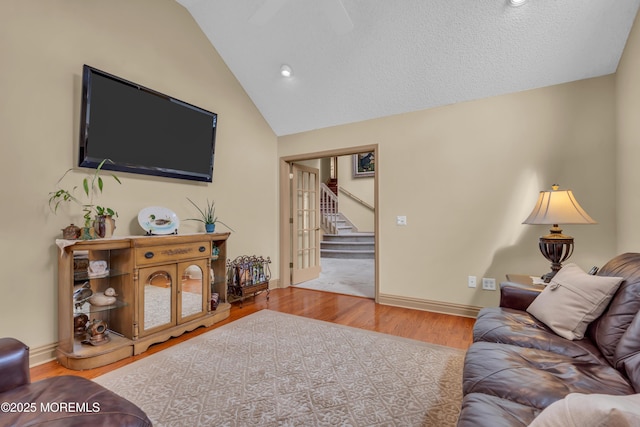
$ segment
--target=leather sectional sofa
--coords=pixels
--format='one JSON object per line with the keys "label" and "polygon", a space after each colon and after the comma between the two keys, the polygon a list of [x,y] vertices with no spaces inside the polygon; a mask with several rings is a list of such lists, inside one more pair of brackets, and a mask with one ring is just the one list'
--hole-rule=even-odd
{"label": "leather sectional sofa", "polygon": [[[474,327],[474,341],[466,355],[463,376],[463,389],[464,397],[457,427],[551,425],[640,425],[640,325],[640,253],[627,253],[616,257],[603,266],[596,277],[621,278],[604,305],[602,314],[589,323],[582,339],[568,339],[560,336],[543,321],[529,313],[532,302],[545,292],[553,297],[553,288],[543,291],[506,282],[501,285],[500,307],[483,308],[480,312]],[[536,313],[546,314],[544,304]]]}
{"label": "leather sectional sofa", "polygon": [[21,342],[12,338],[0,338],[0,416],[0,426],[30,426],[69,427],[92,426],[145,427],[153,425],[144,412],[134,404],[94,382],[78,376],[58,376],[31,383],[28,362],[29,348]]}

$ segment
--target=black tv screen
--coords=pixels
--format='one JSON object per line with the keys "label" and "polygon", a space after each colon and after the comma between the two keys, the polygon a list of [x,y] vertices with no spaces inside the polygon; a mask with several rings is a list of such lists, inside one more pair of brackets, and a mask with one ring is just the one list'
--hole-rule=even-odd
{"label": "black tv screen", "polygon": [[208,182],[212,183],[217,120],[217,114],[203,109],[91,67],[84,64],[79,159],[79,166],[95,168],[105,159],[111,159],[103,165],[103,169]]}

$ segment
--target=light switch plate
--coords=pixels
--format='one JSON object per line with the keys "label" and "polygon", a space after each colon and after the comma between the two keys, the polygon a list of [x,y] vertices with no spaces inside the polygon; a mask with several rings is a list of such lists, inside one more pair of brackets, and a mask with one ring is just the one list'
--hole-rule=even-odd
{"label": "light switch plate", "polygon": [[482,289],[485,290],[496,290],[496,280],[493,278],[483,278],[482,281]]}
{"label": "light switch plate", "polygon": [[471,288],[476,288],[477,283],[477,279],[476,276],[468,276],[468,287]]}

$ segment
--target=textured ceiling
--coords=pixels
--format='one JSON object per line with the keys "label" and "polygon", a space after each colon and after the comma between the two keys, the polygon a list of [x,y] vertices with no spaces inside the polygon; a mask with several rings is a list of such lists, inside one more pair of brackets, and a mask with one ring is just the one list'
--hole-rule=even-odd
{"label": "textured ceiling", "polygon": [[[189,11],[277,135],[289,134],[557,84],[615,73],[639,5],[640,0],[531,0],[519,7],[510,6],[508,0],[341,0],[352,27],[339,26],[337,11],[326,4],[337,0],[175,0]],[[295,75],[284,79],[279,73],[282,64],[290,65]]]}

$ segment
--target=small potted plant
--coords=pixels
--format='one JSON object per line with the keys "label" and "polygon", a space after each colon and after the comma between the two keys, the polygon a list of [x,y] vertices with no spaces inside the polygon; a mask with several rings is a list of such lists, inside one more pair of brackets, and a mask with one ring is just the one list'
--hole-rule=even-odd
{"label": "small potted plant", "polygon": [[207,233],[213,233],[215,230],[215,226],[218,222],[224,225],[232,231],[235,231],[226,224],[220,220],[218,220],[215,214],[215,202],[213,201],[209,202],[207,198],[207,203],[204,209],[201,208],[194,202],[191,199],[187,198],[192,205],[194,205],[199,212],[201,216],[200,218],[190,218],[186,220],[200,221],[205,225],[205,229]]}
{"label": "small potted plant", "polygon": [[97,206],[95,207],[96,217],[94,224],[94,228],[100,237],[111,237],[116,227],[115,223],[115,219],[119,214],[111,208],[107,207]]}
{"label": "small potted plant", "polygon": [[[64,202],[73,202],[82,206],[84,221],[84,226],[81,236],[82,239],[94,239],[97,231],[99,237],[105,237],[106,231],[105,218],[111,217],[110,224],[112,225],[111,230],[115,229],[115,224],[111,222],[118,214],[112,208],[97,206],[93,203],[94,196],[103,192],[104,183],[100,173],[104,164],[111,160],[104,159],[98,166],[93,174],[84,178],[82,182],[82,186],[83,192],[87,199],[86,203],[74,195],[77,185],[70,190],[62,188],[49,193],[49,207],[55,214],[60,204]],[[68,169],[57,182],[58,187],[63,179],[72,169]],[[120,180],[116,175],[111,174],[115,181],[121,184]],[[102,227],[100,227],[100,216],[102,216]],[[96,221],[94,225],[94,212],[96,216]]]}

